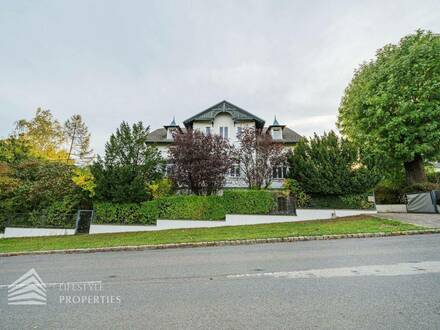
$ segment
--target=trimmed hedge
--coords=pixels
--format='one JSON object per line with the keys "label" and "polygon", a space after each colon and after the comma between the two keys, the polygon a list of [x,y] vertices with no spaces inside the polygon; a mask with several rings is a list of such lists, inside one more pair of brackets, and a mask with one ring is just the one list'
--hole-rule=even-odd
{"label": "trimmed hedge", "polygon": [[220,220],[225,219],[226,212],[222,196],[202,196],[188,195],[190,196],[181,195],[179,196],[175,196],[164,198],[158,200],[159,218],[163,219],[176,220],[180,219],[185,220]]}
{"label": "trimmed hedge", "polygon": [[323,195],[313,196],[306,208],[310,208],[314,209],[316,208],[329,209],[370,209],[374,208],[373,203],[368,202],[368,194],[354,194],[352,195]]}
{"label": "trimmed hedge", "polygon": [[269,214],[275,206],[275,202],[273,196],[269,191],[235,190],[226,190],[223,196],[205,196],[183,195],[162,198],[157,200],[149,201],[141,203],[117,203],[103,202],[95,203],[95,217],[93,222],[96,224],[141,224],[150,225],[156,223],[156,219],[183,220],[221,220],[225,219],[226,214]]}
{"label": "trimmed hedge", "polygon": [[158,212],[157,201],[149,201],[141,203],[122,203],[100,202],[94,204],[94,216],[93,223],[98,224],[138,224],[151,225],[155,224],[158,216]]}
{"label": "trimmed hedge", "polygon": [[275,202],[273,194],[271,192],[263,190],[240,190],[225,190],[223,197],[227,215],[228,214],[269,214],[273,210],[275,206]]}

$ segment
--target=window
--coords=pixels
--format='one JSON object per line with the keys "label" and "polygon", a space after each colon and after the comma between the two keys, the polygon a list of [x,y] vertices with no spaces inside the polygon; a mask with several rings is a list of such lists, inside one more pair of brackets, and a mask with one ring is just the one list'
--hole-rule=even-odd
{"label": "window", "polygon": [[206,135],[211,135],[211,127],[206,127],[205,130]]}
{"label": "window", "polygon": [[282,179],[287,178],[287,167],[285,166],[275,166],[277,167],[273,167],[272,172],[273,172],[272,175],[273,179]]}
{"label": "window", "polygon": [[239,137],[240,137],[240,136],[242,132],[242,127],[237,127],[237,129],[236,136]]}
{"label": "window", "polygon": [[230,171],[230,176],[235,178],[239,178],[240,176],[240,166],[237,164],[235,164],[231,166]]}
{"label": "window", "polygon": [[224,138],[224,139],[228,139],[228,127],[220,127],[220,136]]}
{"label": "window", "polygon": [[272,131],[272,138],[276,140],[281,140],[282,138],[282,132],[281,128],[273,128]]}

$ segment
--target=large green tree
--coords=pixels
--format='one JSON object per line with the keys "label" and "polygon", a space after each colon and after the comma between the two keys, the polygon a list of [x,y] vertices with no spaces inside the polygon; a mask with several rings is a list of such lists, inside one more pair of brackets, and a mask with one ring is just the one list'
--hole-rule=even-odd
{"label": "large green tree", "polygon": [[155,180],[160,179],[163,174],[163,160],[157,148],[147,143],[147,139],[149,132],[149,127],[145,127],[141,121],[130,126],[127,122],[122,122],[120,126],[115,133],[111,135],[105,147],[105,154],[103,158],[98,156],[98,160],[92,165],[91,170],[96,182],[95,194],[97,199],[101,200],[117,202],[141,202],[149,199],[148,184]]}
{"label": "large green tree", "polygon": [[384,167],[394,167],[399,164],[405,168],[407,184],[422,182],[426,180],[423,164],[424,160],[438,159],[440,155],[440,35],[420,30],[413,34],[409,35],[401,39],[398,45],[388,45],[378,50],[375,59],[363,64],[357,69],[351,82],[346,89],[339,108],[338,126],[343,134],[355,142]]}
{"label": "large green tree", "polygon": [[358,193],[364,193],[373,188],[378,181],[379,177],[377,172],[373,169],[369,168],[363,161],[358,148],[351,142],[346,139],[340,138],[332,131],[321,136],[316,135],[310,139],[302,139],[296,146],[293,154],[290,155],[289,160],[290,169],[289,174],[293,179],[297,180],[305,192],[312,194],[327,195],[338,195]]}

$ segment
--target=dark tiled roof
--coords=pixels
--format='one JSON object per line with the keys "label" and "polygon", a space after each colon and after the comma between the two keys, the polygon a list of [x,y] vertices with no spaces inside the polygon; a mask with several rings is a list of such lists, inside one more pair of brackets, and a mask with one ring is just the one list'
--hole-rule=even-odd
{"label": "dark tiled roof", "polygon": [[194,121],[210,121],[214,119],[219,113],[225,112],[230,113],[234,121],[246,121],[250,120],[255,121],[258,127],[263,127],[265,122],[260,118],[237,106],[227,101],[223,101],[195,115],[184,121],[184,124],[186,127],[191,126]]}
{"label": "dark tiled roof", "polygon": [[[165,128],[160,128],[151,132],[148,136],[147,140],[152,143],[172,143],[173,141],[166,138],[167,134]],[[283,140],[280,140],[276,142],[287,143],[296,143],[300,140],[302,136],[298,134],[298,133],[287,127],[284,127],[283,132]],[[267,132],[268,127],[265,127],[262,131]],[[187,130],[184,128],[181,129],[184,133]]]}

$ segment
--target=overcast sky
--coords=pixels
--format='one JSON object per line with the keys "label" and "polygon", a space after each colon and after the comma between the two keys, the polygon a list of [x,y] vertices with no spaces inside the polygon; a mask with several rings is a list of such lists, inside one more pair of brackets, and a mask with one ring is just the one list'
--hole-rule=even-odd
{"label": "overcast sky", "polygon": [[8,136],[18,118],[32,118],[37,107],[49,108],[61,122],[77,112],[82,115],[92,134],[92,147],[100,154],[109,135],[125,120],[131,123],[140,120],[155,129],[169,123],[174,115],[179,123],[196,113],[225,99],[270,122],[276,114],[278,120],[306,136],[334,128],[339,103],[344,90],[351,79],[353,71],[360,63],[373,57],[377,49],[388,43],[396,43],[403,36],[420,28],[440,32],[440,1],[278,1],[151,1],[67,0],[47,1],[39,0],[19,1],[0,0],[0,136]]}

